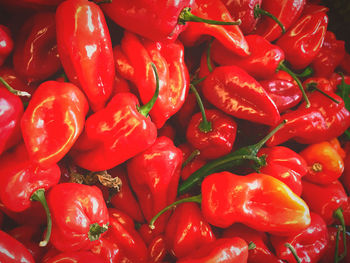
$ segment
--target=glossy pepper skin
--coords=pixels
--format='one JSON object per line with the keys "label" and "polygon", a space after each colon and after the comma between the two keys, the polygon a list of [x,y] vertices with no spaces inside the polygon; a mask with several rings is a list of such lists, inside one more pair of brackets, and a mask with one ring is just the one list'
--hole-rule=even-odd
{"label": "glossy pepper skin", "polygon": [[78,87],[73,84],[69,83],[53,81],[46,81],[39,86],[35,92],[26,109],[21,120],[21,127],[23,138],[29,154],[33,161],[44,167],[52,165],[62,159],[71,148],[82,132],[84,127],[85,119],[88,109],[88,103],[83,93]]}
{"label": "glossy pepper skin", "polygon": [[149,65],[152,61],[157,67],[160,82],[159,93],[156,103],[150,112],[151,119],[156,125],[158,129],[162,127],[166,121],[182,107],[189,89],[189,74],[184,59],[184,48],[181,42],[177,41],[173,42],[160,41],[156,42],[141,38],[136,35],[129,32],[125,31],[123,38],[120,45],[114,47],[114,51],[116,71],[124,78],[132,82],[136,87],[140,96],[141,101],[145,103],[150,100],[154,93],[156,85],[156,81],[152,69]]}
{"label": "glossy pepper skin", "polygon": [[220,65],[225,66],[235,65],[243,69],[250,75],[258,79],[267,79],[275,74],[278,67],[281,62],[283,62],[285,55],[282,49],[276,45],[271,43],[262,37],[258,35],[249,35],[245,37],[248,44],[250,48],[250,55],[245,57],[239,56],[233,53],[229,50],[221,45],[218,41],[214,41],[211,50],[211,56],[214,61]]}
{"label": "glossy pepper skin", "polygon": [[27,248],[21,243],[5,232],[1,230],[0,231],[0,260],[1,262],[12,263],[22,262],[27,263],[33,263],[35,262],[32,256]]}
{"label": "glossy pepper skin", "polygon": [[13,64],[16,72],[29,82],[37,82],[45,80],[57,72],[61,67],[61,62],[58,54],[56,38],[56,31],[55,12],[39,12],[28,19],[20,30],[16,43],[13,56]]}
{"label": "glossy pepper skin", "polygon": [[202,181],[202,212],[206,220],[212,225],[224,228],[238,222],[242,223],[256,230],[281,235],[288,235],[292,232],[296,231],[300,231],[305,228],[310,224],[310,214],[309,209],[305,202],[288,188],[285,184],[270,175],[253,173],[245,176],[236,175],[229,172],[222,172],[209,175]]}
{"label": "glossy pepper skin", "polygon": [[[130,183],[136,195],[145,219],[148,221],[162,209],[174,201],[177,193],[177,188],[180,176],[180,172],[182,161],[182,154],[181,150],[174,146],[173,141],[166,137],[159,137],[151,147],[131,159],[127,163],[127,169]],[[166,217],[163,216],[160,222],[166,221]]]}
{"label": "glossy pepper skin", "polygon": [[[245,56],[249,55],[249,46],[243,34],[238,25],[212,25],[204,23],[188,22],[186,29],[178,36],[185,46],[192,46],[197,45],[211,37],[213,37],[219,41],[224,46],[236,54],[241,56]],[[219,0],[213,0],[209,1],[205,0],[195,0],[192,11],[193,14],[207,19],[213,19],[213,20],[233,22],[233,20],[225,5]]]}
{"label": "glossy pepper skin", "polygon": [[[269,12],[275,16],[284,26],[286,30],[298,19],[302,12],[305,5],[306,0],[263,0],[261,8]],[[254,33],[262,36],[271,42],[275,40],[282,35],[282,31],[279,25],[274,21],[268,17],[264,16],[258,21],[256,28],[253,32]]]}
{"label": "glossy pepper skin", "polygon": [[288,31],[284,34],[277,40],[276,45],[282,48],[285,54],[286,60],[290,63],[293,68],[297,70],[302,69],[308,66],[313,60],[321,49],[327,31],[328,19],[328,15],[324,12],[319,12],[317,13],[307,14],[299,18]]}
{"label": "glossy pepper skin", "polygon": [[289,248],[285,247],[285,243],[289,243],[295,250],[301,262],[319,262],[326,250],[328,245],[328,233],[327,226],[325,222],[322,217],[315,213],[311,212],[311,222],[309,226],[303,230],[297,233],[291,233],[291,235],[287,237],[271,236],[271,242],[279,258],[291,263],[296,261]]}
{"label": "glossy pepper skin", "polygon": [[308,171],[308,167],[306,162],[302,156],[291,149],[284,146],[276,146],[272,147],[267,147],[263,148],[258,152],[258,156],[265,156],[266,160],[266,165],[261,168],[260,172],[274,177],[285,183],[296,195],[300,196],[302,192],[302,185],[301,178],[305,176]]}
{"label": "glossy pepper skin", "polygon": [[65,262],[69,263],[82,262],[88,262],[105,263],[105,261],[100,257],[96,255],[89,251],[77,251],[75,252],[63,252],[56,255],[48,259],[45,263],[58,263]]}
{"label": "glossy pepper skin", "polygon": [[195,250],[206,244],[213,242],[216,238],[210,226],[203,217],[201,213],[200,209],[197,204],[193,203],[183,203],[178,206],[170,217],[165,230],[165,241],[171,253],[177,258],[181,258],[189,255]]}
{"label": "glossy pepper skin", "polygon": [[42,168],[30,160],[24,144],[20,144],[15,148],[3,154],[0,159],[0,169],[1,173],[0,178],[1,183],[0,186],[0,198],[6,208],[16,212],[24,211],[31,206],[31,197],[37,190],[42,189],[47,190],[58,183],[61,173],[59,168],[56,163],[50,166],[51,167]]}
{"label": "glossy pepper skin", "polygon": [[273,125],[279,121],[280,115],[275,104],[258,82],[245,71],[239,67],[231,65],[233,66],[224,66],[216,67],[207,77],[202,83],[202,90],[204,97],[216,107],[226,113],[235,117],[252,121],[268,125]]}
{"label": "glossy pepper skin", "polygon": [[152,240],[148,247],[148,255],[149,261],[155,263],[159,262],[163,262],[162,260],[164,259],[168,252],[168,249],[166,245],[165,238],[163,235],[159,235]]}
{"label": "glossy pepper skin", "polygon": [[75,0],[71,1],[64,1],[57,7],[56,14],[56,22],[57,46],[61,62],[69,80],[83,90],[87,97],[93,111],[101,110],[104,107],[112,92],[113,88],[115,73],[113,56],[111,40],[104,16],[99,6],[92,2],[85,0]]}
{"label": "glossy pepper skin", "polygon": [[181,12],[184,8],[193,6],[193,0],[177,1],[172,0],[164,2],[159,2],[151,0],[142,0],[132,1],[122,0],[120,1],[115,1],[101,5],[103,10],[113,21],[127,30],[147,38],[154,41],[160,41],[168,39],[176,39],[178,35],[185,27],[185,26],[178,23],[178,19]]}
{"label": "glossy pepper skin", "polygon": [[207,120],[210,124],[211,128],[207,131],[202,129],[203,118],[201,113],[197,113],[193,115],[187,129],[186,136],[187,140],[194,148],[199,150],[202,158],[209,159],[215,159],[227,154],[232,151],[233,146],[236,136],[237,129],[237,125],[235,121],[229,116],[216,109],[209,109],[205,111]]}
{"label": "glossy pepper skin", "polygon": [[243,239],[236,237],[232,238],[221,238],[208,244],[204,245],[198,249],[188,256],[178,260],[177,263],[208,263],[212,262],[227,263],[242,263],[247,262],[248,254],[248,245]]}
{"label": "glossy pepper skin", "polygon": [[0,66],[2,66],[7,58],[11,53],[13,50],[14,45],[12,37],[10,31],[6,26],[2,25],[0,25],[0,38],[2,45],[1,43],[0,50]]}
{"label": "glossy pepper skin", "polygon": [[74,183],[60,183],[51,188],[47,196],[47,201],[51,212],[53,224],[52,232],[50,241],[54,246],[57,249],[64,252],[69,252],[81,250],[88,250],[93,245],[95,241],[99,239],[102,233],[108,229],[109,217],[107,208],[101,192],[96,186],[91,186]]}
{"label": "glossy pepper skin", "polygon": [[278,259],[276,255],[272,253],[268,247],[269,243],[269,239],[266,233],[255,230],[249,227],[239,223],[236,223],[225,229],[222,235],[223,238],[230,238],[237,237],[241,238],[245,240],[248,245],[251,241],[255,244],[255,248],[249,249],[248,253],[248,263],[259,263],[263,262],[276,263],[282,263],[282,260]]}
{"label": "glossy pepper skin", "polygon": [[344,170],[344,162],[342,158],[337,151],[328,141],[324,141],[319,143],[309,145],[304,149],[300,153],[307,163],[308,167],[308,174],[303,178],[306,180],[317,184],[326,185],[331,183],[339,178],[343,174]]}
{"label": "glossy pepper skin", "polygon": [[92,171],[101,171],[113,168],[148,148],[155,142],[157,135],[157,130],[155,125],[150,118],[143,115],[138,111],[138,107],[139,103],[137,97],[131,93],[117,93],[111,100],[105,108],[89,116],[85,123],[85,129],[75,146],[70,153],[75,163],[82,168]]}
{"label": "glossy pepper skin", "polygon": [[340,102],[339,104],[329,99],[319,92],[313,92],[308,96],[312,107],[306,108],[304,102],[295,110],[284,114],[280,117],[288,122],[272,136],[267,142],[267,146],[275,146],[292,139],[300,143],[306,144],[310,144],[332,139],[332,138],[340,136],[350,125],[350,113],[345,107],[343,100],[334,93],[327,93]]}

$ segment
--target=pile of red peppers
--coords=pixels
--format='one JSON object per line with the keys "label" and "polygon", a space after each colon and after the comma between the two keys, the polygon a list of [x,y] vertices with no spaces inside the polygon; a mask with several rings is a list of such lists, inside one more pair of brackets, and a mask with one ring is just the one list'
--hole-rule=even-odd
{"label": "pile of red peppers", "polygon": [[181,1],[125,0],[0,0],[0,262],[53,263],[63,262],[132,263],[267,263],[345,263],[350,261],[350,52],[329,28],[329,8],[318,0],[185,0]]}

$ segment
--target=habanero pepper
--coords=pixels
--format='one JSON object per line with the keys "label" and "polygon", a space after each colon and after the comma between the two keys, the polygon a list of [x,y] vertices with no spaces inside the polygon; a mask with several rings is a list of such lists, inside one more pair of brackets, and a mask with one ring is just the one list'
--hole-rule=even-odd
{"label": "habanero pepper", "polygon": [[114,62],[111,41],[107,25],[103,13],[98,5],[87,0],[72,0],[63,2],[57,7],[56,14],[56,26],[57,44],[59,56],[68,79],[83,90],[87,97],[93,111],[101,110],[109,99],[113,89],[115,74]]}
{"label": "habanero pepper", "polygon": [[171,42],[161,41],[156,42],[141,38],[132,33],[125,31],[120,45],[115,46],[113,51],[114,53],[116,71],[124,78],[133,83],[136,87],[141,100],[144,104],[151,99],[156,87],[156,81],[149,63],[154,63],[158,71],[159,81],[159,96],[154,106],[150,112],[151,119],[156,125],[158,129],[162,127],[166,121],[182,107],[188,92],[189,86],[189,74],[184,59],[184,47],[180,41]]}
{"label": "habanero pepper", "polygon": [[82,168],[92,171],[101,171],[113,168],[148,148],[155,142],[157,135],[157,128],[148,115],[149,112],[157,98],[159,88],[157,75],[157,87],[153,97],[148,103],[140,107],[137,97],[131,93],[117,93],[110,101],[105,108],[89,116],[85,123],[85,130],[79,138],[70,153],[75,163]]}
{"label": "habanero pepper", "polygon": [[271,236],[271,242],[275,250],[278,257],[290,263],[297,262],[290,249],[291,246],[296,253],[301,262],[319,262],[326,250],[328,245],[328,233],[327,226],[325,222],[322,217],[315,213],[311,212],[310,214],[311,218],[311,222],[309,226],[303,230],[297,233],[291,233],[288,237],[275,236]]}
{"label": "habanero pepper", "polygon": [[88,262],[101,263],[105,263],[105,261],[100,257],[96,255],[89,251],[75,251],[73,252],[63,252],[56,255],[52,257],[45,261],[45,263],[53,263],[72,262]]}
{"label": "habanero pepper", "polygon": [[165,258],[168,252],[168,249],[166,245],[165,238],[163,235],[159,235],[152,240],[148,247],[148,254],[149,262],[155,263],[160,262]]}
{"label": "habanero pepper", "polygon": [[0,23],[0,38],[1,42],[0,49],[0,66],[2,66],[5,62],[8,56],[12,53],[14,45],[10,30],[5,25],[1,25]]}
{"label": "habanero pepper", "polygon": [[61,63],[57,48],[56,35],[56,31],[55,12],[39,12],[30,17],[24,24],[21,29],[18,37],[16,41],[13,57],[13,65],[16,72],[30,83],[42,81],[54,75],[61,67]]}
{"label": "habanero pepper", "polygon": [[89,250],[94,244],[108,228],[109,220],[108,211],[101,191],[95,186],[91,186],[74,183],[60,183],[51,188],[47,197],[47,202],[51,212],[53,225],[50,241],[55,248],[64,252],[69,252],[81,250]]}

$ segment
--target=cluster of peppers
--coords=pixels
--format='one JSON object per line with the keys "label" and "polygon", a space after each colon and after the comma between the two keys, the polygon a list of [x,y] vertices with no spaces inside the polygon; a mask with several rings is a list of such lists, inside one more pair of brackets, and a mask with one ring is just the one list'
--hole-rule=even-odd
{"label": "cluster of peppers", "polygon": [[346,229],[350,222],[350,57],[345,48],[345,43],[328,30],[328,8],[315,0],[186,0],[182,1],[78,0],[0,0],[0,262],[93,262],[184,263],[207,262],[328,262],[349,262],[350,236]]}

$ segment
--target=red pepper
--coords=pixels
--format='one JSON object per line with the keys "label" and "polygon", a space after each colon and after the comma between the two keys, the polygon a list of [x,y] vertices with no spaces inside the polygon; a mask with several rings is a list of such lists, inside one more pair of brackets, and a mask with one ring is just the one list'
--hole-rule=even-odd
{"label": "red pepper", "polygon": [[229,238],[238,237],[244,239],[248,244],[252,242],[256,246],[252,249],[249,249],[248,254],[248,263],[259,263],[263,262],[276,263],[282,263],[282,260],[278,259],[275,254],[273,254],[269,248],[269,241],[268,237],[266,233],[255,230],[244,225],[239,223],[236,223],[225,229],[222,235],[223,238]]}
{"label": "red pepper", "polygon": [[348,150],[344,159],[344,171],[340,179],[345,189],[349,192],[350,192],[350,154]]}
{"label": "red pepper", "polygon": [[316,13],[321,12],[325,12],[326,14],[329,10],[329,8],[328,7],[324,5],[320,5],[319,3],[316,3],[318,1],[314,1],[315,3],[309,1],[307,1],[303,9],[303,15],[308,14]]}
{"label": "red pepper", "polygon": [[15,2],[4,0],[0,0],[0,3],[10,7],[18,9],[19,8],[25,8],[36,9],[40,10],[56,6],[61,2],[65,0],[19,0]]}
{"label": "red pepper", "polygon": [[198,112],[198,105],[196,101],[196,96],[191,91],[187,96],[184,102],[182,107],[179,110],[174,116],[174,121],[177,132],[178,133],[184,136],[187,129],[189,123],[194,113]]}
{"label": "red pepper", "polygon": [[113,263],[114,262],[129,262],[127,258],[123,254],[120,248],[116,242],[108,237],[108,231],[103,237],[99,239],[95,242],[93,247],[90,249],[92,253],[99,257],[103,259],[103,262]]}
{"label": "red pepper", "polygon": [[320,12],[316,13],[306,14],[301,17],[290,27],[288,31],[277,40],[276,45],[282,48],[285,54],[286,60],[290,63],[293,68],[298,70],[307,67],[313,60],[321,49],[326,34],[328,22],[328,15],[324,12]]}
{"label": "red pepper", "polygon": [[158,129],[163,126],[165,122],[181,108],[183,104],[189,89],[189,74],[184,59],[184,48],[180,41],[170,42],[163,41],[155,42],[143,39],[129,32],[125,32],[120,45],[114,47],[115,63],[116,69],[124,78],[130,81],[136,86],[142,102],[144,103],[150,100],[156,88],[156,80],[152,72],[152,68],[148,65],[152,62],[156,65],[160,82],[159,95],[154,107],[150,112],[151,119],[156,125]]}
{"label": "red pepper", "polygon": [[300,260],[300,262],[319,262],[326,250],[328,245],[328,233],[327,226],[325,222],[322,217],[315,213],[310,213],[311,217],[311,222],[309,226],[303,230],[297,233],[291,233],[288,237],[275,236],[271,236],[271,241],[276,253],[279,258],[291,263],[293,262],[297,262],[291,251],[290,246],[295,251],[297,256]]}
{"label": "red pepper", "polygon": [[35,262],[32,256],[26,247],[21,243],[5,232],[4,232],[0,230],[0,261],[5,263],[15,263],[20,262],[33,263]]}
{"label": "red pepper", "polygon": [[24,141],[26,145],[29,154],[33,161],[44,167],[49,166],[56,163],[63,158],[73,145],[81,133],[83,129],[88,108],[88,103],[84,95],[78,87],[70,83],[52,81],[48,81],[41,84],[35,92],[26,109],[21,120],[21,127]]}
{"label": "red pepper", "polygon": [[275,104],[258,82],[245,71],[236,66],[221,66],[215,68],[206,78],[202,83],[202,91],[205,98],[215,106],[226,113],[235,117],[269,125],[275,125],[280,119],[280,115]]}
{"label": "red pepper", "polygon": [[207,163],[206,159],[201,158],[201,152],[197,149],[193,148],[188,142],[178,145],[178,148],[182,151],[183,155],[183,162],[181,172],[181,176],[182,180],[186,180],[191,174]]}
{"label": "red pepper", "polygon": [[115,73],[113,56],[111,40],[104,16],[99,6],[94,3],[87,0],[75,0],[73,1],[64,1],[58,7],[56,13],[57,47],[62,64],[69,80],[81,88],[85,93],[89,101],[92,110],[95,111],[102,109],[105,105],[111,94],[113,89]]}
{"label": "red pepper", "polygon": [[324,95],[318,92],[313,92],[308,96],[312,107],[306,108],[304,102],[295,110],[284,114],[280,117],[284,119],[288,122],[273,135],[267,143],[268,146],[278,145],[291,139],[293,139],[300,143],[308,144],[315,143],[331,139],[340,136],[350,125],[350,113],[345,107],[343,100],[340,97],[333,93],[326,93],[328,94],[340,103],[337,103],[324,96]]}
{"label": "red pepper", "polygon": [[57,263],[68,262],[66,263],[74,262],[78,263],[79,262],[83,263],[84,262],[105,263],[105,261],[100,257],[96,255],[89,251],[76,251],[74,252],[66,252],[60,253],[48,259],[45,263]]}
{"label": "red pepper", "polygon": [[311,64],[314,70],[314,76],[319,77],[324,77],[328,78],[340,64],[343,59],[345,55],[345,42],[341,40],[337,40],[335,35],[332,31],[327,31],[325,37],[323,45],[321,49],[313,60]]}
{"label": "red pepper", "polygon": [[309,77],[311,78],[307,78],[303,83],[303,87],[304,86],[306,90],[311,90],[317,88],[317,89],[327,93],[328,92],[336,92],[336,85],[329,80],[329,79],[322,77]]}
{"label": "red pepper", "polygon": [[324,141],[322,142],[309,145],[304,149],[300,153],[307,163],[308,167],[308,172],[304,178],[306,180],[317,184],[324,185],[329,184],[336,180],[343,174],[344,168],[344,163],[342,157],[338,153],[328,141]]}
{"label": "red pepper", "polygon": [[155,263],[159,262],[163,262],[162,261],[165,257],[167,255],[168,249],[166,245],[165,237],[163,235],[159,235],[151,241],[150,245],[148,247],[149,262]]}
{"label": "red pepper", "polygon": [[93,246],[94,241],[98,240],[103,233],[108,229],[109,217],[107,208],[101,192],[97,187],[93,186],[83,185],[75,183],[60,183],[51,188],[47,197],[47,201],[51,212],[53,224],[51,238],[50,240],[57,250],[68,252],[82,250],[87,250]]}
{"label": "red pepper", "polygon": [[347,52],[346,51],[342,61],[340,63],[340,67],[348,74],[350,74],[350,54]]}
{"label": "red pepper", "polygon": [[204,245],[198,249],[188,256],[177,261],[179,263],[208,263],[212,262],[229,263],[240,263],[247,262],[248,256],[248,245],[243,239],[236,237],[232,238],[221,238],[208,244]]}
{"label": "red pepper", "polygon": [[[164,207],[172,203],[175,199],[179,180],[182,161],[182,154],[181,150],[174,146],[173,142],[168,137],[159,137],[151,147],[131,159],[127,163],[127,169],[130,183],[137,197],[143,213],[146,219],[149,220],[160,210]],[[160,221],[165,223],[167,217],[163,217]]]}
{"label": "red pepper", "polygon": [[182,258],[191,254],[195,250],[206,244],[213,242],[216,238],[210,226],[203,217],[201,213],[200,209],[197,204],[193,203],[186,203],[179,205],[171,216],[167,224],[165,231],[165,241],[171,253],[177,258]]}
{"label": "red pepper", "polygon": [[5,26],[0,24],[0,37],[1,41],[0,52],[0,66],[2,66],[5,62],[7,58],[11,53],[13,51],[13,47],[14,45],[10,30]]}
{"label": "red pepper", "polygon": [[270,175],[278,179],[286,184],[293,192],[299,196],[301,195],[302,189],[301,178],[306,175],[308,171],[306,162],[303,157],[291,149],[283,146],[275,146],[273,147],[267,147],[263,148],[258,152],[258,156],[265,156],[266,160],[266,165],[262,167],[259,171],[266,174]]}
{"label": "red pepper", "polygon": [[174,140],[176,136],[176,130],[174,126],[168,122],[166,122],[158,131],[158,137],[165,136],[169,138],[174,141]]}
{"label": "red pepper", "polygon": [[[213,25],[202,23],[189,22],[185,30],[178,36],[185,46],[194,46],[206,40],[211,36],[218,40],[223,45],[234,53],[241,56],[245,56],[249,55],[249,47],[241,30],[238,25]],[[195,0],[192,10],[193,14],[207,19],[220,20],[230,22],[234,22],[229,12],[223,3],[219,0],[213,0],[209,1],[205,0]]]}
{"label": "red pepper", "polygon": [[[304,0],[263,0],[261,8],[264,10],[274,15],[284,26],[286,30],[298,19],[302,12],[306,1]],[[273,20],[268,17],[264,16],[260,20],[257,24],[255,31],[253,33],[260,35],[267,39],[270,42],[275,40],[282,35],[282,30],[278,24]]]}
{"label": "red pepper", "polygon": [[114,177],[118,177],[122,183],[121,189],[115,194],[111,198],[110,203],[116,208],[122,211],[135,220],[139,222],[143,222],[144,220],[141,210],[137,201],[130,187],[130,184],[127,176],[125,166],[118,166],[107,172]]}
{"label": "red pepper", "polygon": [[[302,93],[300,89],[293,80],[287,80],[271,78],[272,79],[259,81],[261,85],[275,103],[280,113],[284,112],[289,109],[293,108],[295,106],[301,101],[302,97]],[[286,72],[284,71],[278,71],[281,72]]]}

